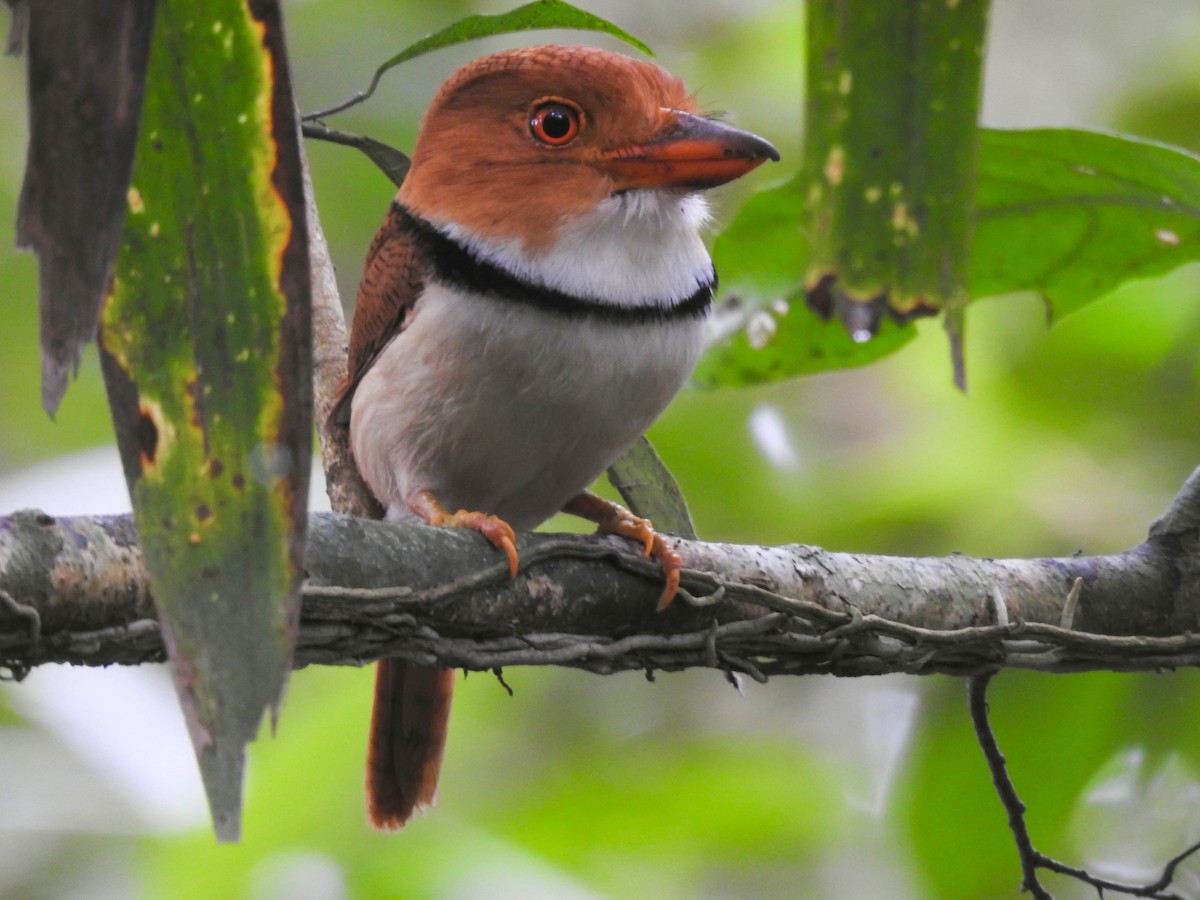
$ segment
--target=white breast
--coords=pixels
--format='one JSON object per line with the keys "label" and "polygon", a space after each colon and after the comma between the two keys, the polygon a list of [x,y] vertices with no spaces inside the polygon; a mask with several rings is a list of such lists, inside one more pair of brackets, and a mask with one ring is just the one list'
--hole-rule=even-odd
{"label": "white breast", "polygon": [[451,511],[464,508],[496,514],[521,531],[536,526],[594,480],[660,414],[691,373],[700,352],[701,319],[689,319],[653,324],[625,324],[591,318],[581,321],[518,303],[459,293],[435,285],[423,295],[412,323],[386,348],[359,385],[353,402],[351,428],[353,452],[364,478],[394,519],[408,515],[404,499],[416,490],[429,490]]}
{"label": "white breast", "polygon": [[710,214],[703,195],[642,189],[609,196],[588,214],[560,227],[555,245],[543,252],[528,252],[517,240],[498,242],[481,239],[450,222],[435,223],[448,235],[482,257],[522,279],[585,298],[602,298],[618,306],[640,307],[675,303],[692,295],[699,287],[712,281],[713,267],[700,233]]}
{"label": "white breast", "polygon": [[[357,387],[352,406],[351,445],[362,475],[393,518],[407,516],[406,496],[429,489],[449,511],[465,508],[498,515],[520,531],[535,527],[591,483],[660,414],[691,373],[700,353],[703,319],[686,317],[629,323],[593,316],[564,314],[509,299],[480,296],[432,284],[420,298],[411,322],[384,350]],[[534,253],[518,244],[477,241],[450,221],[433,224],[480,256],[525,281],[621,307],[670,306],[712,281],[712,263],[698,233],[707,213],[700,196],[649,190],[610,196],[587,215],[560,227],[554,247]]]}

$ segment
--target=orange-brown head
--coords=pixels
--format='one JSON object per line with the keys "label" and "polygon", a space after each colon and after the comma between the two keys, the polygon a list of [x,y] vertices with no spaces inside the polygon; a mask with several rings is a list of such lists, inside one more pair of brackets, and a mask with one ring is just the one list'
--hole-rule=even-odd
{"label": "orange-brown head", "polygon": [[655,65],[591,47],[549,45],[503,52],[478,59],[458,70],[439,91],[427,113],[413,153],[413,165],[398,198],[419,216],[456,225],[485,240],[517,241],[533,252],[554,243],[559,228],[582,216],[611,194],[644,189],[690,192],[726,183],[779,154],[764,139],[702,116],[681,81]]}

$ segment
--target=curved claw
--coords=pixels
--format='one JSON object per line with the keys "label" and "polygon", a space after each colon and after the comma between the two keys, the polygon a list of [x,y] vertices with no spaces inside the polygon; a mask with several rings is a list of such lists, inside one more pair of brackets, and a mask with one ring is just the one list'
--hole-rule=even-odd
{"label": "curved claw", "polygon": [[643,555],[647,557],[654,557],[658,544],[664,543],[659,535],[654,530],[650,520],[639,517],[621,507],[616,507],[619,512],[598,523],[598,532],[619,535],[642,545]]}
{"label": "curved claw", "polygon": [[630,518],[624,522],[630,527],[628,531],[618,529],[615,532],[643,544],[645,556],[657,560],[661,565],[666,582],[656,607],[659,612],[665,610],[675,598],[680,584],[680,574],[683,562],[682,556],[668,544],[665,538],[653,529],[650,521],[629,514]]}
{"label": "curved claw", "polygon": [[624,535],[631,539],[642,543],[644,557],[654,557],[657,544],[661,543],[661,539],[654,530],[650,520],[638,517],[633,517],[633,526],[630,530],[631,533]]}
{"label": "curved claw", "polygon": [[477,531],[485,537],[498,549],[506,554],[511,578],[518,575],[519,559],[515,543],[516,537],[512,528],[503,520],[491,515],[462,510],[455,514],[455,518],[464,516],[471,521],[459,523],[463,527],[467,527]]}
{"label": "curved claw", "polygon": [[408,498],[407,504],[413,512],[427,523],[436,526],[465,528],[479,533],[497,548],[505,553],[511,577],[515,578],[518,574],[519,562],[515,531],[502,519],[493,515],[464,509],[451,514],[445,510],[430,491],[418,491]]}
{"label": "curved claw", "polygon": [[644,556],[658,560],[662,567],[666,583],[657,605],[658,612],[666,609],[674,599],[678,591],[683,560],[680,554],[668,544],[665,538],[654,530],[651,521],[638,516],[618,505],[586,491],[577,495],[564,507],[566,511],[597,522],[599,533],[618,535],[641,544]]}
{"label": "curved claw", "polygon": [[436,523],[444,526],[464,528],[478,532],[506,555],[511,578],[518,575],[519,559],[515,544],[516,538],[515,533],[508,523],[496,516],[474,511],[460,510],[456,513],[445,515],[440,522]]}
{"label": "curved claw", "polygon": [[656,533],[656,544],[661,545],[661,552],[656,554],[662,567],[666,581],[665,587],[657,605],[656,610],[660,612],[666,609],[674,599],[679,589],[680,581],[680,572],[683,560],[679,553],[667,545],[665,541]]}

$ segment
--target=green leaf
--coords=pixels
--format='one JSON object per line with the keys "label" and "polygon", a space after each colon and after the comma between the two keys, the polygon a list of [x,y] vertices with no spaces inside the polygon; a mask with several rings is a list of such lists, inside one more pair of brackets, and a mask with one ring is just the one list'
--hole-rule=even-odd
{"label": "green leaf", "polygon": [[806,216],[802,173],[787,183],[753,195],[732,222],[716,239],[712,253],[726,302],[714,317],[721,337],[702,359],[693,378],[702,387],[749,385],[865,364],[886,356],[916,336],[914,328],[885,320],[872,340],[856,341],[840,323],[820,318],[804,302],[803,280],[808,258],[807,231],[801,226]]}
{"label": "green leaf", "polygon": [[651,519],[657,531],[695,540],[697,534],[681,488],[648,439],[643,435],[617,460],[607,469],[607,477],[629,508],[637,515]]}
{"label": "green leaf", "polygon": [[977,128],[987,3],[843,3],[838,0],[816,0],[808,6],[806,132],[801,195],[806,203],[809,258],[804,281],[811,301],[854,318],[867,330],[884,310],[904,318],[966,303],[978,133]]}
{"label": "green leaf", "polygon": [[561,0],[536,0],[505,13],[469,16],[435,33],[415,42],[388,59],[377,68],[367,89],[347,102],[317,113],[306,115],[305,119],[310,120],[342,110],[371,96],[385,73],[405,61],[436,50],[477,39],[511,33],[552,28],[587,30],[605,33],[633,46],[648,55],[654,56],[649,47],[637,38],[607,20],[577,8]]}
{"label": "green leaf", "polygon": [[1158,276],[1200,258],[1200,157],[1160,144],[1115,135],[1067,129],[1042,129],[1018,131],[983,130],[972,280],[973,297],[1029,290],[1044,295],[1056,319],[1107,295],[1128,280]]}
{"label": "green leaf", "polygon": [[719,311],[716,320],[720,329],[723,320],[728,320],[730,334],[715,344],[701,360],[693,376],[694,383],[701,387],[745,386],[866,364],[888,356],[917,335],[913,325],[900,325],[888,318],[882,320],[871,340],[855,341],[839,321],[823,319],[804,306],[801,293],[772,307]]}
{"label": "green leaf", "polygon": [[[946,308],[954,313],[950,321],[956,376],[961,382],[959,310],[967,302],[979,92],[987,2],[855,4],[818,0],[808,6],[806,131],[803,166],[793,181],[753,198],[714,249],[723,287],[743,301],[742,315],[729,315],[722,331],[733,335],[702,360],[696,380],[704,385],[748,384],[866,363],[891,353],[914,335],[894,323]],[[823,316],[842,320],[832,326],[804,308],[806,302]]]}
{"label": "green leaf", "polygon": [[258,2],[259,19],[237,0],[213,0],[201,8],[175,1],[159,5],[122,245],[101,321],[101,358],[136,521],[176,686],[198,758],[219,839],[238,838],[244,746],[256,735],[266,709],[276,710],[289,670],[298,618],[311,438],[309,275],[297,132],[278,7]]}
{"label": "green leaf", "polygon": [[[1200,157],[1172,147],[1127,137],[1069,129],[1002,131],[983,129],[981,135],[971,287],[971,299],[1018,291],[1034,291],[1045,297],[1056,320],[1106,296],[1130,280],[1155,277],[1200,259]],[[746,309],[734,324],[759,329],[759,339],[753,342],[743,330],[713,349],[700,364],[696,380],[705,386],[755,383],[866,363],[892,352],[913,336],[912,328],[888,329],[874,340],[858,345],[812,315],[800,303],[808,256],[802,175],[791,182],[754,195],[714,245],[714,256],[724,289],[741,299]],[[788,300],[789,316],[770,314],[772,300]],[[763,329],[774,332],[769,341],[760,336]],[[766,342],[760,351],[750,345]]]}
{"label": "green leaf", "polygon": [[302,136],[355,148],[364,154],[382,171],[397,188],[402,184],[411,166],[411,158],[400,150],[370,137],[332,129],[319,122],[307,121],[302,124]]}
{"label": "green leaf", "polygon": [[807,232],[802,226],[805,212],[803,175],[798,175],[787,183],[758,192],[751,196],[731,223],[715,240],[712,253],[723,294],[732,294],[760,305],[779,297],[788,298],[799,294],[808,260]]}

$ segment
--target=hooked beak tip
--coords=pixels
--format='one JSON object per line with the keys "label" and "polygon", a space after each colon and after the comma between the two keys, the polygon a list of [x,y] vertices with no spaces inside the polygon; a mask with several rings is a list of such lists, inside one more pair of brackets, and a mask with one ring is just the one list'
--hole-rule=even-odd
{"label": "hooked beak tip", "polygon": [[778,161],[780,156],[776,148],[764,138],[716,120],[676,111],[672,122],[660,137],[644,143],[620,147],[603,155],[601,167],[614,180],[614,190],[621,191],[644,187],[676,187],[703,190],[729,182],[749,172],[767,160]]}

